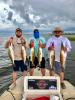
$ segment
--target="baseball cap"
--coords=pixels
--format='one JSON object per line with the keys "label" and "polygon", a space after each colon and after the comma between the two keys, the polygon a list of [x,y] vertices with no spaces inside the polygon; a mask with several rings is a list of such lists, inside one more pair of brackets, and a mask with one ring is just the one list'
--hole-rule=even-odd
{"label": "baseball cap", "polygon": [[54,32],[59,32],[57,31],[63,32],[63,30],[59,27],[55,27],[53,31]]}
{"label": "baseball cap", "polygon": [[22,32],[22,29],[18,28],[17,27],[16,32],[18,31]]}

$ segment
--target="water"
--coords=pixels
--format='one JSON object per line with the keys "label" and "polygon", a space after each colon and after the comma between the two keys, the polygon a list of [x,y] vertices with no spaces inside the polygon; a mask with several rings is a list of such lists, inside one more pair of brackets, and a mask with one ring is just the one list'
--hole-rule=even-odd
{"label": "water", "polygon": [[[71,42],[72,46],[72,51],[69,53],[68,54],[66,66],[65,73],[65,78],[69,80],[74,86],[75,84],[75,77],[74,79],[75,75],[75,42]],[[9,37],[14,35],[14,33],[0,33],[0,68],[3,67],[5,67],[10,66],[11,62],[8,56],[8,50],[4,48],[5,43]],[[34,34],[25,34],[24,32],[24,38],[26,38],[27,44],[28,46],[28,44],[29,40],[28,42],[29,38]],[[49,38],[47,34],[43,34],[43,35],[46,39],[47,40]],[[29,57],[29,49],[27,49],[27,54]],[[42,34],[41,33],[41,35],[42,35]]]}

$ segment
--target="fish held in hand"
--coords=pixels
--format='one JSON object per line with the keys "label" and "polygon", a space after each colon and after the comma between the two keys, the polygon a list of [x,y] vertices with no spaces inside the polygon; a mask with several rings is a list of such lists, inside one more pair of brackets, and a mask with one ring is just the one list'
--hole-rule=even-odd
{"label": "fish held in hand", "polygon": [[[50,66],[52,70],[54,66],[55,56],[55,51],[54,50],[50,50]],[[52,43],[52,47],[54,47],[54,43]]]}
{"label": "fish held in hand", "polygon": [[34,66],[34,56],[35,58],[34,52],[34,48],[33,46],[30,50],[30,60]]}
{"label": "fish held in hand", "polygon": [[38,49],[38,62],[39,66],[40,66],[42,59],[42,48],[40,46]]}
{"label": "fish held in hand", "polygon": [[26,59],[26,50],[24,46],[22,46],[22,59],[25,65]]}
{"label": "fish held in hand", "polygon": [[62,67],[64,67],[65,63],[65,53],[63,49],[64,47],[63,43],[61,41],[61,45],[60,58],[60,62]]}
{"label": "fish held in hand", "polygon": [[13,65],[14,65],[14,54],[12,42],[9,46],[8,50],[8,54],[11,60]]}

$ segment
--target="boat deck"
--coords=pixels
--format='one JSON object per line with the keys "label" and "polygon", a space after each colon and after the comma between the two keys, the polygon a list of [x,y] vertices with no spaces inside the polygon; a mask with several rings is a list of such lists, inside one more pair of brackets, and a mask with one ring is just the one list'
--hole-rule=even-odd
{"label": "boat deck", "polygon": [[[0,100],[22,100],[22,99],[24,92],[24,80],[23,75],[22,77],[18,78],[16,82],[16,87],[13,88],[13,84],[12,84],[9,86],[9,90],[7,90],[1,95]],[[61,90],[63,94],[64,100],[70,100],[66,98],[75,98],[75,87],[69,82],[68,81],[64,81],[65,85],[66,85],[66,89]],[[34,72],[35,77],[36,76],[40,76],[41,75],[40,71],[36,68]],[[49,76],[49,72],[46,68],[46,76]],[[75,100],[75,99],[69,99],[71,100]],[[29,72],[28,75],[29,77]]]}

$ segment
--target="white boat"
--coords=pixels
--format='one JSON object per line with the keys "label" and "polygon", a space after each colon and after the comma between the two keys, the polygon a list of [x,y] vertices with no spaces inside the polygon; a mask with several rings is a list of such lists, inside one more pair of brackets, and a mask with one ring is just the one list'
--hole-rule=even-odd
{"label": "white boat", "polygon": [[[8,90],[7,90],[0,96],[0,100],[23,100],[24,92],[25,92],[24,87],[24,83],[25,85],[23,76],[19,78],[18,78],[16,82],[16,87],[13,88],[13,84],[10,85]],[[61,90],[61,91],[63,95],[64,100],[75,100],[75,88],[70,82],[66,81],[64,81],[65,85],[66,85],[66,89]],[[34,76],[38,76],[36,77],[41,76],[40,70],[39,72],[37,68],[34,70]],[[49,72],[46,68],[46,76],[49,76]],[[30,78],[29,74],[28,72],[28,75]],[[42,75],[42,77],[43,77],[43,76]]]}

